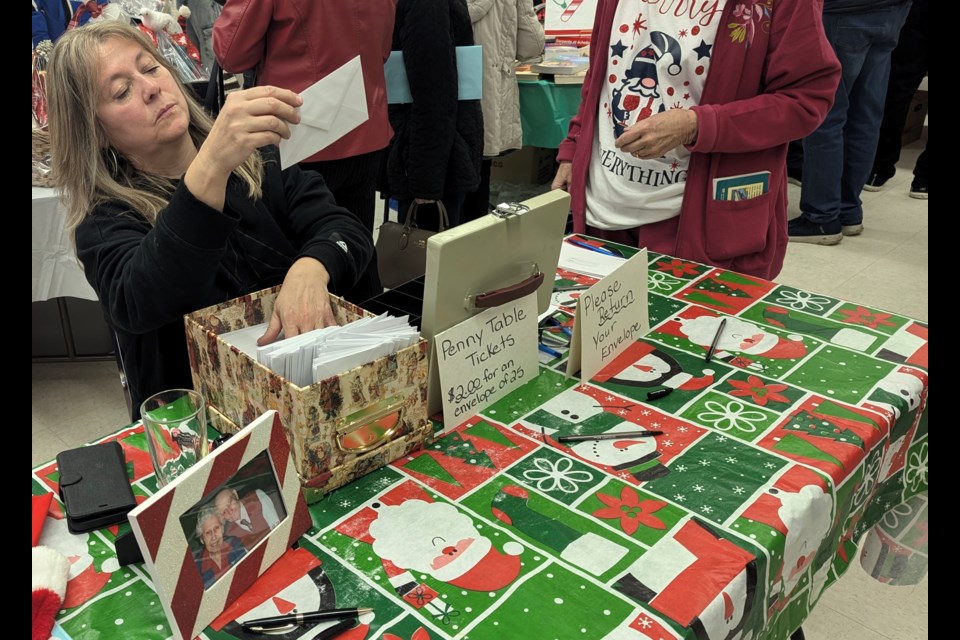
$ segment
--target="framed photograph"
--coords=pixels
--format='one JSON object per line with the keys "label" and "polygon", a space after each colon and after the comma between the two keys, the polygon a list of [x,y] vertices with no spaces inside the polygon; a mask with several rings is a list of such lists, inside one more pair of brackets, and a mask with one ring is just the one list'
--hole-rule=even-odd
{"label": "framed photograph", "polygon": [[238,595],[242,593],[312,525],[283,426],[276,411],[268,411],[235,434],[225,443],[129,513],[128,518],[176,639],[191,640],[214,620]]}

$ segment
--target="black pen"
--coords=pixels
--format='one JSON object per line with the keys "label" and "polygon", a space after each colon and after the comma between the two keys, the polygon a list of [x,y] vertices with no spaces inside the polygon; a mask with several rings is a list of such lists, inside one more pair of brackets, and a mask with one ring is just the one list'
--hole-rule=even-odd
{"label": "black pen", "polygon": [[726,316],[720,320],[716,333],[708,350],[705,356],[705,362],[710,362],[716,349],[718,343],[726,323]]}
{"label": "black pen", "polygon": [[617,432],[611,432],[589,435],[578,435],[560,436],[555,439],[559,442],[577,442],[593,440],[605,440],[636,437],[649,437],[663,434],[663,431],[655,430],[645,430],[641,431]]}
{"label": "black pen", "polygon": [[645,398],[649,401],[655,400],[666,396],[673,392],[673,388],[665,387],[660,389],[648,392]]}
{"label": "black pen", "polygon": [[353,626],[353,619],[365,613],[372,612],[373,608],[352,608],[348,609],[336,609],[285,615],[250,620],[242,623],[241,627],[245,632],[266,633],[289,627],[290,629],[327,620],[337,620],[346,618],[347,628]]}

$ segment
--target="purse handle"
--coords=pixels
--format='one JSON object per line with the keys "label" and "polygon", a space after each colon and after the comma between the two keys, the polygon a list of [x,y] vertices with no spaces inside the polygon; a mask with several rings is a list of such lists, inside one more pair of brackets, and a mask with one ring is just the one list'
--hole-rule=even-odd
{"label": "purse handle", "polygon": [[[416,222],[416,214],[419,204],[415,199],[408,208],[405,222],[404,223],[404,232],[409,233],[411,228],[419,228]],[[440,227],[437,232],[444,231],[450,228],[448,216],[446,209],[441,200],[434,201],[437,207],[440,215]]]}

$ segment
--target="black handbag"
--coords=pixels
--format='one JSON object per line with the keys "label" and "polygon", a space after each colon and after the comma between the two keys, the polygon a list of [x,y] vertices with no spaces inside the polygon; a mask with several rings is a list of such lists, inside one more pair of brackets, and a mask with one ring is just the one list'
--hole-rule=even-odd
{"label": "black handbag", "polygon": [[438,231],[423,230],[417,226],[416,217],[418,204],[415,200],[409,207],[404,224],[387,220],[380,227],[376,245],[379,273],[382,285],[389,290],[425,274],[427,241],[430,236],[449,228],[448,215],[442,202],[438,199],[435,203],[438,209],[440,222]]}

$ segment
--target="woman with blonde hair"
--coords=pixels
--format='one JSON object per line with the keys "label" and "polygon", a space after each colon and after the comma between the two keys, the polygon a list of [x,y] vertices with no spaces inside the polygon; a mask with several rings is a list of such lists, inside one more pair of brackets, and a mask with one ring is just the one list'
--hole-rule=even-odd
{"label": "woman with blonde hair", "polygon": [[301,97],[290,91],[268,85],[230,93],[216,121],[190,96],[174,69],[139,30],[119,21],[104,21],[66,32],[55,44],[47,73],[52,170],[66,203],[78,256],[118,341],[137,418],[141,401],[159,390],[192,386],[182,316],[196,309],[283,283],[261,345],[275,340],[282,330],[287,338],[334,322],[328,291],[359,301],[374,294],[376,267],[371,236],[349,211],[337,206],[319,174],[292,167],[281,171],[277,145],[300,120]]}

